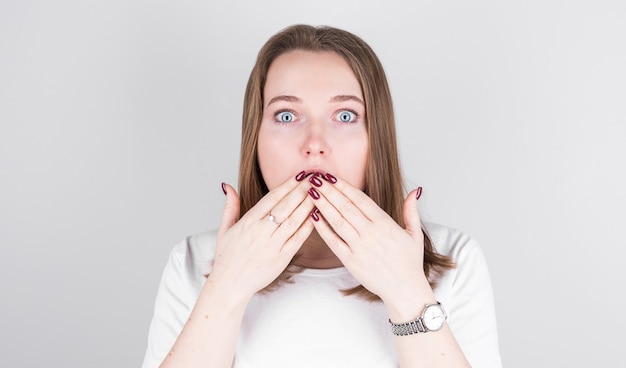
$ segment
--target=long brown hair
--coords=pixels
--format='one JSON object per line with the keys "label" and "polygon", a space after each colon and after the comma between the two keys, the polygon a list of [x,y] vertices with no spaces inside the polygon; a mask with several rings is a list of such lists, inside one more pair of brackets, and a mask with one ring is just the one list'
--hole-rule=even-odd
{"label": "long brown hair", "polygon": [[[244,214],[251,208],[267,193],[268,189],[262,177],[257,154],[257,140],[263,113],[263,94],[267,73],[271,64],[278,56],[293,50],[318,51],[332,51],[343,57],[351,68],[360,84],[363,93],[366,111],[369,146],[364,192],[370,197],[400,225],[404,227],[402,211],[404,192],[397,149],[395,123],[392,101],[386,77],[381,63],[371,48],[359,37],[346,31],[330,27],[315,27],[307,25],[294,25],[284,29],[270,38],[260,50],[254,67],[251,72],[245,94],[243,110],[239,179],[240,213]],[[425,235],[424,248],[424,271],[433,287],[438,276],[455,265],[450,258],[436,253],[429,238]],[[355,294],[370,300],[378,300],[378,297],[360,285],[352,289],[344,291],[347,295]],[[270,290],[291,277],[297,268],[290,267],[265,289]]]}

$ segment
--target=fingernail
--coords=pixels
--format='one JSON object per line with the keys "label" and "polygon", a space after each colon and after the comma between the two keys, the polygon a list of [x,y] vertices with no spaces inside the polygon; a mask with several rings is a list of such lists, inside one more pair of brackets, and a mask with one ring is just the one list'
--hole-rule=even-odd
{"label": "fingernail", "polygon": [[315,175],[309,179],[309,182],[318,187],[322,186],[322,181]]}
{"label": "fingernail", "polygon": [[318,214],[319,212],[320,211],[316,208],[314,208],[310,215],[313,219],[313,220],[317,222],[320,219]]}
{"label": "fingernail", "polygon": [[422,188],[421,186],[419,187],[418,188],[416,192],[416,200],[419,200],[420,196],[421,198],[422,192]]}
{"label": "fingernail", "polygon": [[225,195],[227,195],[226,185],[223,181],[221,184],[221,187],[224,194]]}
{"label": "fingernail", "polygon": [[298,182],[302,181],[305,177],[306,175],[305,171],[301,171],[301,172],[297,174],[295,178]]}
{"label": "fingernail", "polygon": [[310,194],[312,198],[316,199],[316,200],[320,198],[320,195],[315,188],[310,188],[308,192]]}
{"label": "fingernail", "polygon": [[329,173],[328,172],[325,176],[325,179],[333,184],[335,184],[337,182],[337,178],[332,175]]}

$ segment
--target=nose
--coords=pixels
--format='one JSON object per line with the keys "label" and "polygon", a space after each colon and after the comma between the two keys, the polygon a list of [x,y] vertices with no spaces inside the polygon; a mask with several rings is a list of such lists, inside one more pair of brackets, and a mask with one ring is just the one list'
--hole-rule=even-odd
{"label": "nose", "polygon": [[327,156],[330,152],[330,147],[328,143],[328,139],[326,131],[324,124],[311,124],[307,127],[306,134],[302,148],[302,152],[306,157],[317,156]]}

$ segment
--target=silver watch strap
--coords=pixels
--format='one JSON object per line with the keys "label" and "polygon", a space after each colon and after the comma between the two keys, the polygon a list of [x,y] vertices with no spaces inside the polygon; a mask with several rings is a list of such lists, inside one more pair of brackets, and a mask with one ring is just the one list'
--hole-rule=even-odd
{"label": "silver watch strap", "polygon": [[416,320],[400,324],[396,324],[389,320],[391,327],[391,331],[394,335],[399,336],[405,336],[420,333],[426,332],[425,328],[420,317]]}
{"label": "silver watch strap", "polygon": [[442,326],[436,327],[432,330],[425,326],[423,319],[426,312],[430,307],[438,307],[443,316],[443,321],[447,320],[447,314],[438,300],[436,304],[427,304],[424,309],[421,316],[414,320],[409,322],[398,324],[393,323],[389,318],[389,322],[391,326],[391,331],[394,335],[399,336],[404,336],[432,331],[438,331]]}

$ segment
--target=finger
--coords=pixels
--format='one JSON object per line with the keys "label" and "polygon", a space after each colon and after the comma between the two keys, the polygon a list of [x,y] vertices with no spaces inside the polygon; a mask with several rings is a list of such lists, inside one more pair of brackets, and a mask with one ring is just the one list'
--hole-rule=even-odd
{"label": "finger", "polygon": [[[342,213],[323,195],[321,195],[316,191],[321,188],[312,187],[310,193],[311,200],[323,216],[327,223],[332,229],[336,233],[349,244],[358,240],[360,234],[355,227],[352,222],[342,215]],[[343,207],[344,212],[351,211],[359,211],[345,196],[341,205]],[[350,215],[351,219],[360,218],[360,222],[368,221],[363,215],[352,214]],[[345,209],[348,205],[352,207],[352,210]]]}
{"label": "finger", "polygon": [[345,266],[349,262],[352,251],[348,244],[335,232],[324,218],[322,218],[318,221],[313,221],[313,225],[320,236],[331,250],[339,259]]}
{"label": "finger", "polygon": [[[330,175],[333,180],[326,180],[318,189],[322,194],[328,198],[330,202],[338,208],[342,214],[359,213],[352,210],[352,207],[343,201],[342,198],[346,198],[350,201],[352,205],[358,209],[360,213],[370,220],[373,221],[388,217],[387,213],[379,207],[379,205],[375,202],[365,193],[361,190],[351,185],[344,180]],[[333,189],[342,194],[342,196],[337,196],[337,193],[333,193]],[[311,183],[315,185],[312,178]]]}
{"label": "finger", "polygon": [[404,202],[403,207],[403,217],[406,231],[410,233],[413,238],[420,240],[423,236],[421,225],[421,221],[418,209],[418,200],[421,195],[422,189],[420,186],[419,188],[410,192]]}
{"label": "finger", "polygon": [[[308,194],[306,190],[308,186],[305,182],[303,186],[298,188],[291,193],[272,210],[272,215],[277,208],[287,208],[282,206],[283,203],[299,200],[299,202],[292,211],[286,216],[282,222],[276,229],[272,235],[272,237],[277,239],[281,244],[293,235],[303,224],[308,218],[314,207],[313,203],[307,199]],[[296,193],[299,193],[301,191],[300,196],[296,198]],[[293,198],[287,198],[289,197],[295,197]]]}
{"label": "finger", "polygon": [[[280,227],[288,221],[292,221],[294,220],[289,218],[299,205],[307,198],[308,194],[309,184],[305,182],[302,182],[283,197],[274,207],[269,210],[274,217],[276,222]],[[295,228],[292,226],[290,235],[299,227],[306,217],[305,215]],[[264,218],[268,213],[260,215]]]}
{"label": "finger", "polygon": [[260,219],[266,216],[276,205],[278,203],[297,186],[300,182],[295,179],[294,175],[283,182],[283,183],[269,192],[252,208],[248,212],[245,216],[251,216],[254,218]]}
{"label": "finger", "polygon": [[288,263],[292,258],[293,258],[302,245],[310,235],[314,228],[313,221],[307,217],[295,233],[292,234],[289,238],[284,244],[282,249],[282,253]]}
{"label": "finger", "polygon": [[226,183],[222,183],[222,189],[225,193],[226,197],[226,201],[223,212],[220,225],[218,229],[218,234],[220,235],[224,233],[236,223],[239,218],[240,212],[240,204],[239,197],[237,193],[233,187]]}

